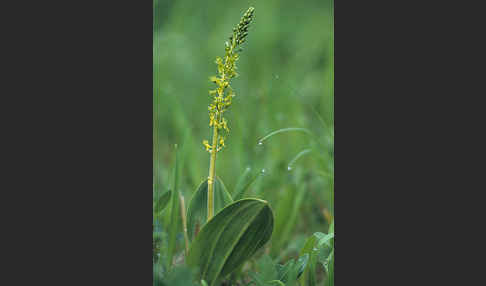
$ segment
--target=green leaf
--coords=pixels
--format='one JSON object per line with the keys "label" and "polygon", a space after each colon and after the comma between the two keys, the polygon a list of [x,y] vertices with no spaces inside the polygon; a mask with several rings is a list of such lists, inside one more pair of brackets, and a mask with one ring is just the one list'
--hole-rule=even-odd
{"label": "green leaf", "polygon": [[224,208],[211,219],[202,229],[192,244],[186,261],[189,266],[199,267],[199,271],[200,279],[206,280],[210,286],[216,285],[217,280],[227,275],[244,263],[248,259],[270,239],[273,229],[273,214],[267,202],[259,199],[244,199],[235,202]]}
{"label": "green leaf", "polygon": [[154,207],[154,211],[155,215],[159,215],[165,208],[169,202],[171,195],[171,190],[169,190],[159,197],[159,198],[155,203]]}
{"label": "green leaf", "polygon": [[[196,235],[199,229],[206,223],[207,219],[207,203],[208,183],[207,179],[201,183],[196,191],[193,195],[189,204],[187,212],[187,218],[188,236],[190,241],[192,241]],[[219,177],[215,180],[214,191],[214,199],[215,215],[222,209],[229,204],[234,202],[222,181]]]}

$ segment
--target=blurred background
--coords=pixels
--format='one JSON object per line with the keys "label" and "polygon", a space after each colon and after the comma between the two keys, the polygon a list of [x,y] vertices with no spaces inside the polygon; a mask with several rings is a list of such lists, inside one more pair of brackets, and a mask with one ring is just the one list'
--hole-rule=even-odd
{"label": "blurred background", "polygon": [[[255,15],[237,65],[239,74],[232,82],[236,95],[230,108],[225,114],[231,130],[224,150],[218,153],[216,172],[231,194],[245,169],[259,178],[248,189],[246,196],[267,199],[276,216],[275,226],[269,251],[273,258],[283,260],[297,252],[307,237],[318,231],[326,233],[333,214],[334,163],[333,158],[334,129],[333,108],[333,33],[332,2],[328,0],[284,1],[273,0],[259,1],[160,1],[154,0],[153,66],[154,71],[153,118],[154,190],[159,193],[171,188],[175,156],[174,145],[178,144],[182,151],[181,191],[187,202],[200,183],[208,176],[209,154],[201,144],[204,139],[211,140],[207,107],[210,102],[208,91],[214,87],[208,78],[216,73],[215,57],[224,55],[224,44],[245,11],[251,6],[255,7]],[[259,139],[273,131],[288,127],[305,128],[310,132],[291,131],[278,134],[258,145]]]}

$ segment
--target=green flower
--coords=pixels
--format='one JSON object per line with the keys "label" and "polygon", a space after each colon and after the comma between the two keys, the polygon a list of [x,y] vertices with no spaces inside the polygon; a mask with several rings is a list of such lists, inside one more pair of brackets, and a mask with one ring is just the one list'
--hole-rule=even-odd
{"label": "green flower", "polygon": [[253,18],[254,8],[250,7],[242,17],[239,24],[233,29],[233,33],[225,43],[225,57],[217,57],[215,61],[217,68],[218,75],[210,77],[210,81],[216,84],[216,88],[209,91],[209,95],[213,98],[208,108],[209,114],[209,126],[217,128],[219,140],[215,140],[217,146],[211,146],[207,140],[203,140],[203,144],[208,152],[218,152],[225,146],[224,141],[229,133],[227,121],[224,117],[224,113],[230,106],[233,98],[235,94],[230,84],[230,80],[238,75],[236,71],[236,62],[239,57],[238,52],[242,51],[240,45],[244,43],[248,34],[248,28]]}

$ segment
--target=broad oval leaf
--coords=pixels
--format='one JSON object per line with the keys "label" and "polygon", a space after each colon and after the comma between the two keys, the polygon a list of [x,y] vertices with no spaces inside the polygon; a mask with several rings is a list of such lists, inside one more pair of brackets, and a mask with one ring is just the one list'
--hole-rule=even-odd
{"label": "broad oval leaf", "polygon": [[[189,240],[193,240],[197,233],[200,228],[206,223],[207,217],[207,201],[208,183],[207,179],[201,183],[196,191],[193,195],[189,204],[187,212],[187,222],[188,234]],[[214,191],[214,210],[215,214],[229,204],[233,202],[233,200],[230,195],[223,183],[219,177],[215,180]]]}
{"label": "broad oval leaf", "polygon": [[244,199],[235,202],[224,208],[218,213],[203,227],[198,235],[192,243],[187,260],[188,265],[199,268],[200,279],[206,280],[210,286],[215,285],[218,279],[223,277],[231,272],[241,265],[248,259],[270,239],[273,229],[273,214],[267,202],[259,199]]}

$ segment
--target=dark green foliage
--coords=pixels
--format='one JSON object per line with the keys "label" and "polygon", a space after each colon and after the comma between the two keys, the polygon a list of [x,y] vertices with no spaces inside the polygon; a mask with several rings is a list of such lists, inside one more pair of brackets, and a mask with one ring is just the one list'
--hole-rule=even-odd
{"label": "dark green foliage", "polygon": [[192,243],[187,260],[187,264],[191,266],[200,268],[200,278],[206,280],[210,286],[216,285],[218,279],[222,278],[236,269],[248,259],[269,240],[273,229],[273,214],[268,204],[264,201],[253,199],[244,199],[235,202],[225,208],[215,215],[201,230],[197,237]]}

